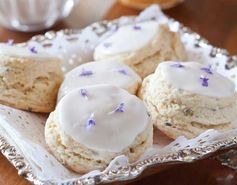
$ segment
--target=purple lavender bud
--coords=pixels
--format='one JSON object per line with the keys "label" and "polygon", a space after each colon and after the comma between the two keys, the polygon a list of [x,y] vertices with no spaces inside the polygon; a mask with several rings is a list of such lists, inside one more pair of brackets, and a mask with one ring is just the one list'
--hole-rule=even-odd
{"label": "purple lavender bud", "polygon": [[115,26],[110,30],[112,33],[116,32],[119,28],[117,24],[116,26]]}
{"label": "purple lavender bud", "polygon": [[12,46],[14,42],[14,40],[12,39],[8,39],[7,44],[7,45]]}
{"label": "purple lavender bud", "polygon": [[211,66],[207,67],[203,67],[199,69],[207,73],[208,74],[212,75],[213,73],[211,69]]}
{"label": "purple lavender bud", "polygon": [[112,47],[112,43],[105,43],[102,45],[106,48],[110,47],[111,45]]}
{"label": "purple lavender bud", "polygon": [[134,30],[141,30],[142,29],[141,26],[135,25],[133,27]]}
{"label": "purple lavender bud", "polygon": [[121,69],[117,71],[120,73],[126,75],[128,75],[127,71],[125,69]]}
{"label": "purple lavender bud", "polygon": [[80,72],[80,76],[85,76],[83,77],[88,76],[94,75],[93,74],[93,72],[89,70],[85,70],[83,67],[81,74]]}
{"label": "purple lavender bud", "polygon": [[34,45],[33,47],[31,47],[29,48],[30,52],[35,53],[33,54],[37,54],[38,53]]}
{"label": "purple lavender bud", "polygon": [[124,108],[124,103],[120,103],[114,111],[114,112],[118,112],[123,113],[125,111]]}
{"label": "purple lavender bud", "polygon": [[207,87],[208,87],[208,84],[209,78],[205,77],[201,75],[200,79],[202,80],[202,86]]}
{"label": "purple lavender bud", "polygon": [[177,68],[184,68],[184,65],[183,65],[179,63],[175,63],[177,64],[173,64],[170,66]]}
{"label": "purple lavender bud", "polygon": [[82,96],[86,99],[88,99],[88,94],[86,89],[81,89],[80,92]]}
{"label": "purple lavender bud", "polygon": [[86,123],[86,127],[89,128],[91,128],[95,126],[96,124],[95,118],[94,117],[94,113],[92,113]]}

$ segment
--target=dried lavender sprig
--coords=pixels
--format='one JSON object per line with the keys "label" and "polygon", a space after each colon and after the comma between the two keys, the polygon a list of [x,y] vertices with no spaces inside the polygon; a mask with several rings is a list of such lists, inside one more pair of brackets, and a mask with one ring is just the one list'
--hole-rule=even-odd
{"label": "dried lavender sprig", "polygon": [[171,67],[181,68],[185,68],[183,67],[185,66],[179,63],[175,63],[177,64],[172,64]]}
{"label": "dried lavender sprig", "polygon": [[207,67],[203,67],[199,69],[207,73],[208,74],[212,75],[213,73],[211,69],[211,66]]}
{"label": "dried lavender sprig", "polygon": [[86,89],[82,89],[81,88],[80,93],[86,100],[88,100],[88,93]]}
{"label": "dried lavender sprig", "polygon": [[38,53],[35,46],[31,47],[29,49],[31,53],[37,54]]}
{"label": "dried lavender sprig", "polygon": [[202,80],[202,86],[207,87],[208,87],[209,83],[208,85],[209,78],[205,77],[206,76],[201,75],[200,79]]}
{"label": "dried lavender sprig", "polygon": [[80,72],[80,76],[89,76],[93,75],[93,72],[89,70],[85,70],[83,67],[81,74]]}
{"label": "dried lavender sprig", "polygon": [[143,28],[141,26],[135,25],[133,27],[134,30],[141,30]]}
{"label": "dried lavender sprig", "polygon": [[88,119],[86,123],[86,127],[89,128],[91,128],[95,126],[96,124],[94,113],[92,113]]}
{"label": "dried lavender sprig", "polygon": [[120,103],[116,108],[114,111],[115,112],[119,113],[117,112],[123,113],[125,111],[124,108],[124,103]]}
{"label": "dried lavender sprig", "polygon": [[124,69],[119,69],[118,72],[125,75],[128,75],[127,71]]}
{"label": "dried lavender sprig", "polygon": [[107,42],[102,45],[106,48],[107,48],[113,45],[111,44],[113,43],[109,43]]}

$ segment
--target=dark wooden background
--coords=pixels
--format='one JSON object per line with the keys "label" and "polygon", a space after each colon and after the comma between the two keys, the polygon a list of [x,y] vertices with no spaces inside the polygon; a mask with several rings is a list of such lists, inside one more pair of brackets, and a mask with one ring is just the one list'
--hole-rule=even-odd
{"label": "dark wooden background", "polygon": [[[237,0],[186,0],[184,3],[165,11],[166,14],[174,18],[209,40],[210,43],[218,47],[226,48],[231,54],[237,55]],[[163,170],[158,173],[128,184],[133,185],[237,185],[237,176],[234,171],[226,167],[221,166],[219,162],[214,159],[208,159],[189,164],[175,165]],[[30,184],[17,175],[16,171],[2,155],[0,155],[0,185],[27,185]],[[25,41],[37,33],[21,33],[13,31],[10,31],[0,27],[0,42],[5,41],[10,38],[15,40],[17,42]],[[135,15],[139,13],[139,11],[123,6],[119,3],[116,3],[107,14],[106,19],[113,19],[123,15]],[[57,30],[68,27],[67,22],[60,22],[52,29]]]}

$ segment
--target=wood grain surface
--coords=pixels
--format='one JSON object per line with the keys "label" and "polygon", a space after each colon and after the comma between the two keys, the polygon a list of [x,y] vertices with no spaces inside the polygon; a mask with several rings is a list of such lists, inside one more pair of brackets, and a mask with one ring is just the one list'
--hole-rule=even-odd
{"label": "wood grain surface", "polygon": [[[237,54],[237,0],[188,0],[174,8],[165,11],[166,14],[176,19],[193,30],[199,33],[210,41],[214,45],[228,49],[231,54]],[[143,178],[138,178],[140,179],[128,184],[132,185],[207,185],[237,185],[237,176],[234,171],[226,167],[221,166],[220,163],[213,159],[204,160],[189,164],[175,165],[156,173],[156,174]],[[4,157],[0,153],[0,185],[29,185],[29,183],[22,178],[18,176],[16,171]],[[5,29],[0,27],[0,41],[7,41],[9,37],[17,42],[22,42],[28,39],[37,33],[21,33]],[[126,7],[117,2],[109,12],[105,18],[110,20],[124,15],[135,15],[139,13],[139,11]],[[57,30],[68,27],[66,22],[60,22],[52,29]]]}

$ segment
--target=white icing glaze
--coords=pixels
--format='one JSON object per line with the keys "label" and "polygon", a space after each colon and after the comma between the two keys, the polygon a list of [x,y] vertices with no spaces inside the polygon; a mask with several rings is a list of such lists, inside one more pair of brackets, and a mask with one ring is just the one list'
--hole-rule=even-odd
{"label": "white icing glaze", "polygon": [[[37,53],[34,53],[30,51],[30,49],[31,47],[20,47],[12,45],[8,45],[5,43],[1,43],[0,46],[0,55],[10,56],[26,58],[28,57],[33,58],[55,58],[55,56],[53,56],[44,51],[40,50],[42,49],[35,48],[35,49]],[[35,46],[31,46],[33,47]]]}
{"label": "white icing glaze", "polygon": [[[206,96],[215,97],[223,97],[232,96],[235,92],[235,86],[233,82],[227,78],[212,70],[210,71],[214,74],[209,74],[201,69],[201,68],[206,67],[208,68],[208,66],[204,66],[196,62],[180,62],[182,63],[174,62],[164,62],[159,64],[157,70],[159,70],[166,81],[167,81],[175,87],[179,89],[187,90],[188,91],[198,94]],[[202,80],[200,79],[201,75],[208,78],[208,86],[206,87],[202,85]],[[184,66],[180,68],[172,66],[175,64],[180,64]]]}
{"label": "white icing glaze", "polygon": [[[147,127],[149,120],[145,107],[142,101],[135,96],[120,88],[108,85],[96,85],[92,86],[83,87],[87,93],[87,98],[81,95],[81,89],[79,88],[72,91],[61,99],[56,109],[59,123],[64,132],[69,136],[79,143],[91,149],[102,152],[120,152],[132,144],[137,136]],[[87,125],[87,121],[93,114],[96,124],[88,129]],[[124,103],[124,112],[114,112],[120,103]]]}
{"label": "white icing glaze", "polygon": [[[150,43],[155,36],[159,28],[159,23],[155,21],[148,21],[144,22],[138,23],[136,25],[132,24],[123,26],[118,29],[115,33],[100,43],[95,49],[95,56],[104,55],[111,55],[128,52],[140,49],[144,47]],[[141,29],[134,29],[134,25],[135,26]],[[107,45],[109,44],[110,45],[106,47],[106,43]]]}
{"label": "white icing glaze", "polygon": [[[59,100],[66,94],[72,90],[76,88],[89,85],[104,84],[116,85],[117,86],[127,90],[131,89],[139,83],[141,83],[141,78],[130,68],[126,65],[119,62],[114,61],[110,60],[105,60],[107,61],[90,62],[79,66],[68,73],[67,73],[63,82],[60,88],[58,96],[58,100]],[[91,71],[93,74],[89,76],[80,76],[80,75],[83,70]]]}

